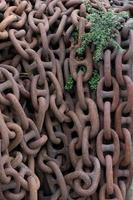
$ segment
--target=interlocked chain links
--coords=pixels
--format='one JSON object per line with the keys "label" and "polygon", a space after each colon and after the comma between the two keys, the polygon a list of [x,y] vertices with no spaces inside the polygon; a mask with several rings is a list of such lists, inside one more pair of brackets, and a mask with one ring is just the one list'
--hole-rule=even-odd
{"label": "interlocked chain links", "polygon": [[[86,14],[85,5],[79,0],[47,0],[43,1],[39,0],[1,0],[0,5],[0,99],[0,200],[38,200],[71,200],[75,199],[82,200],[124,200],[132,178],[131,147],[131,140],[133,128],[133,112],[132,108],[133,102],[133,73],[132,69],[133,63],[132,55],[133,53],[133,31],[128,29],[128,24],[132,24],[132,17],[124,24],[122,31],[118,34],[117,41],[125,51],[119,52],[115,49],[112,50],[108,49],[104,51],[103,60],[99,65],[100,77],[96,93],[91,91],[88,86],[88,81],[91,77],[94,68],[94,64],[92,58],[92,50],[88,46],[84,57],[79,59],[76,54],[76,50],[81,44],[81,36],[90,25],[85,18]],[[113,9],[117,12],[125,11],[129,12],[131,17],[133,10],[132,2],[124,6],[122,1],[113,0]],[[64,90],[64,86],[70,74],[75,82],[73,91],[69,93]],[[78,41],[75,42],[71,36],[74,30],[78,28],[79,34]],[[102,1],[104,10],[111,8],[108,0]],[[99,0],[91,0],[89,1],[95,8],[99,7]],[[86,70],[81,70],[81,66],[85,66]]]}

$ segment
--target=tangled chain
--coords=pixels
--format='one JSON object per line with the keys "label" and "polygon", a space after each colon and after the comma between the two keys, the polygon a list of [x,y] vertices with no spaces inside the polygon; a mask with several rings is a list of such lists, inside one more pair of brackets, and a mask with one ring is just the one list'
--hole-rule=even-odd
{"label": "tangled chain", "polygon": [[[76,199],[81,200],[124,200],[132,178],[131,147],[131,138],[133,130],[133,30],[128,28],[127,24],[132,23],[133,4],[123,6],[116,4],[120,1],[115,0],[113,5],[115,12],[127,11],[130,15],[130,19],[126,21],[122,29],[118,34],[117,41],[125,51],[119,52],[115,49],[106,49],[103,56],[103,60],[97,67],[100,73],[100,80],[98,84],[96,93],[88,88],[88,81],[91,77],[95,66],[92,59],[92,49],[88,47],[85,55],[82,59],[78,59],[76,55],[76,50],[79,46],[81,42],[81,37],[75,42],[71,36],[75,28],[79,29],[79,35],[83,34],[89,25],[85,18],[86,12],[85,5],[79,0],[1,0],[0,3],[0,115],[0,200],[72,200]],[[70,74],[75,82],[74,90],[69,93],[65,89],[65,84]],[[106,9],[110,8],[109,0],[103,1]],[[97,1],[93,0],[91,2],[93,6],[97,6]],[[86,67],[86,71],[79,69],[82,65]]]}

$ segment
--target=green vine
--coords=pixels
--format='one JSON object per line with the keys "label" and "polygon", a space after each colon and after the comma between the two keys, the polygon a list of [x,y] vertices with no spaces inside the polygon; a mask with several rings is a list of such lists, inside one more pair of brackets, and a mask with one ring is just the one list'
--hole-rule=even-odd
{"label": "green vine", "polygon": [[91,91],[96,91],[98,83],[100,80],[100,76],[97,70],[93,70],[92,76],[88,82],[89,87]]}
{"label": "green vine", "polygon": [[72,76],[70,74],[66,82],[65,86],[65,90],[68,92],[72,91],[72,90],[74,86],[74,80]]}
{"label": "green vine", "polygon": [[[71,92],[74,86],[75,81],[74,80],[72,76],[73,75],[69,75],[65,85],[65,89],[67,92]],[[78,66],[78,73],[81,69],[81,71],[86,72],[86,66],[82,64]]]}
{"label": "green vine", "polygon": [[[111,47],[117,48],[118,50],[122,50],[122,49],[118,43],[117,44],[116,38],[118,31],[122,28],[124,23],[129,17],[127,13],[125,12],[117,13],[115,13],[111,10],[105,11],[102,9],[102,5],[99,9],[93,8],[88,2],[87,4],[85,0],[84,2],[86,6],[86,11],[87,13],[86,18],[91,24],[91,28],[84,33],[81,37],[81,41],[82,41],[80,46],[76,51],[78,57],[83,57],[86,51],[87,47],[93,45],[94,50],[93,59],[95,63],[97,63],[101,60],[102,60],[103,53],[106,48]],[[97,70],[93,70],[92,76],[88,82],[88,85],[91,91],[96,91],[98,83],[100,80],[100,76]],[[67,92],[71,92],[74,86],[75,82],[75,81],[72,76],[73,75],[69,75],[65,85],[65,89]],[[76,29],[72,32],[71,36],[76,43],[77,43],[79,35],[78,30]],[[82,65],[79,65],[77,73],[81,70],[86,73],[86,66]],[[132,28],[131,24],[129,28]]]}
{"label": "green vine", "polygon": [[129,23],[131,24],[128,24],[128,28],[132,30],[133,28],[133,24]]}
{"label": "green vine", "polygon": [[[89,87],[91,91],[96,91],[98,83],[100,80],[100,76],[97,70],[93,70],[92,76],[88,82]],[[67,80],[65,85],[65,89],[67,92],[71,92],[73,89],[75,81],[74,80],[72,76],[70,74]],[[85,72],[86,70],[84,65],[80,66],[80,67],[78,71],[82,70],[83,71]]]}
{"label": "green vine", "polygon": [[74,30],[71,35],[71,36],[76,43],[78,40],[78,30]]}
{"label": "green vine", "polygon": [[91,27],[89,31],[90,32],[85,32],[81,37],[82,40],[81,45],[77,50],[76,52],[79,57],[83,56],[85,53],[87,46],[93,44],[94,46],[94,54],[93,58],[96,64],[97,63],[102,59],[103,50],[104,51],[107,47],[112,46],[118,49],[120,49],[122,50],[118,43],[117,43],[115,39],[116,39],[117,31],[121,29],[123,25],[123,23],[128,17],[127,13],[125,12],[119,13],[115,13],[111,10],[109,10],[106,12],[102,10],[98,10],[92,7],[88,4],[86,4],[86,8],[87,14],[86,19],[91,22]]}

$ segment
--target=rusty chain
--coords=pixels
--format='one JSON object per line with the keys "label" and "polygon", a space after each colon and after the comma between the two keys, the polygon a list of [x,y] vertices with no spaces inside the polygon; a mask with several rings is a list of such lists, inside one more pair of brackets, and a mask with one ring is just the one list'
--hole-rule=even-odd
{"label": "rusty chain", "polygon": [[[125,51],[119,52],[114,49],[106,49],[103,55],[103,59],[99,64],[100,81],[99,81],[96,92],[91,91],[87,83],[92,76],[93,71],[96,67],[93,62],[92,55],[92,49],[87,47],[85,55],[81,59],[77,58],[76,51],[81,42],[81,36],[90,25],[85,18],[86,14],[85,6],[81,0],[1,0],[0,3],[0,200],[75,200],[125,200],[127,191],[132,181],[132,164],[131,160],[133,123],[133,56],[133,30],[129,29],[127,25],[132,23],[133,9],[133,4],[131,0],[125,5],[122,0],[104,0],[104,6],[106,10],[112,6],[115,12],[127,11],[131,17],[125,23],[117,38],[119,44]],[[70,74],[75,82],[73,91],[69,93],[65,90],[65,84]],[[79,29],[79,35],[77,41],[73,40],[72,34],[75,29]],[[97,7],[98,0],[90,0],[91,4]],[[80,69],[85,66],[85,70]]]}

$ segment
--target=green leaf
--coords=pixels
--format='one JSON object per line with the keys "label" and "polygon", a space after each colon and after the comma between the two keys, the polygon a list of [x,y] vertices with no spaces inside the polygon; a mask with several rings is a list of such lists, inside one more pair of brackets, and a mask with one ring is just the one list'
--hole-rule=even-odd
{"label": "green leaf", "polygon": [[115,41],[116,36],[116,32],[122,28],[123,26],[123,24],[122,24],[125,20],[129,18],[127,12],[115,13],[111,10],[109,10],[106,12],[102,10],[94,8],[86,1],[83,3],[85,3],[87,14],[86,19],[88,19],[91,23],[91,27],[89,31],[90,32],[86,32],[81,36],[82,40],[80,47],[76,51],[78,56],[83,56],[85,53],[87,48],[93,44],[94,46],[94,53],[93,58],[95,62],[96,63],[98,63],[101,59],[102,61],[102,56],[105,49],[109,47],[111,45],[114,47],[122,50],[123,49],[119,47],[121,46]]}
{"label": "green leaf", "polygon": [[91,91],[96,91],[98,83],[100,80],[100,76],[97,70],[94,70],[92,74],[92,76],[88,82],[89,87]]}
{"label": "green leaf", "polygon": [[64,87],[67,92],[69,92],[73,89],[74,85],[74,80],[72,76],[70,74],[66,82],[65,87]]}

